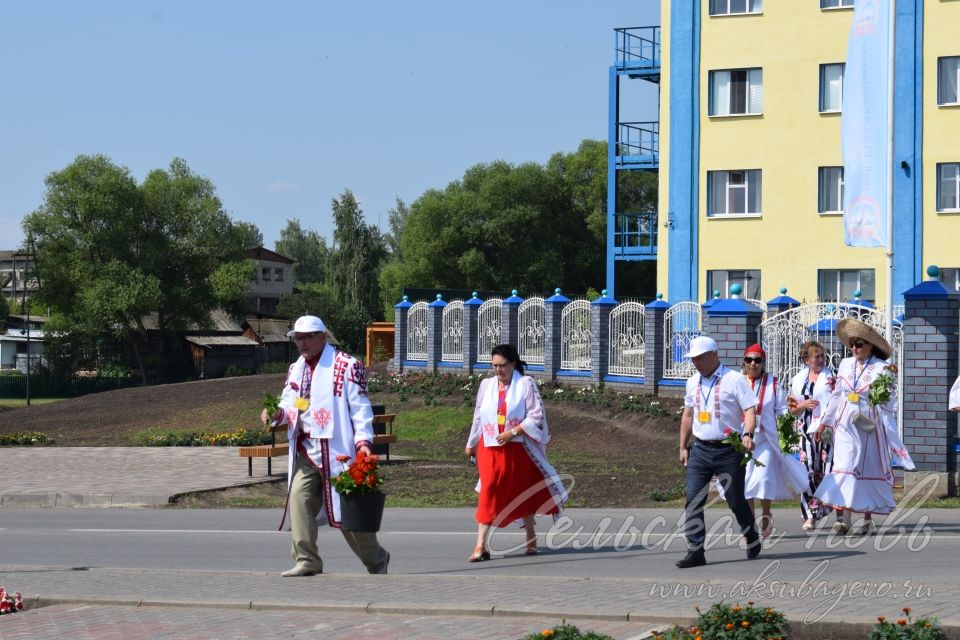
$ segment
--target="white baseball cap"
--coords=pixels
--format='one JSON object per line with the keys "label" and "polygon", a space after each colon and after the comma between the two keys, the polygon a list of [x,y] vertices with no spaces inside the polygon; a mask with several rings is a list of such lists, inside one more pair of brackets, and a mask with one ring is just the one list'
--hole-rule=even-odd
{"label": "white baseball cap", "polygon": [[323,322],[319,317],[307,315],[297,319],[292,330],[286,333],[287,337],[293,337],[297,334],[314,333],[319,333],[324,332],[326,328]]}
{"label": "white baseball cap", "polygon": [[700,336],[691,340],[689,351],[684,357],[693,358],[709,352],[718,350],[718,346],[715,340],[707,336]]}

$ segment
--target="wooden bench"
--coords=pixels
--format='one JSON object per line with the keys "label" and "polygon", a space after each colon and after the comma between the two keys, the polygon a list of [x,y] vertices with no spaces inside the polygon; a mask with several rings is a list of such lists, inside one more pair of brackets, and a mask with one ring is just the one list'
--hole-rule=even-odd
{"label": "wooden bench", "polygon": [[375,434],[372,443],[375,447],[379,445],[385,446],[385,457],[389,462],[389,445],[397,442],[397,435],[393,433],[393,423],[396,418],[396,414],[383,414],[373,416],[373,426]]}
{"label": "wooden bench", "polygon": [[287,443],[276,443],[276,433],[280,431],[286,433],[287,429],[286,425],[268,427],[271,434],[271,443],[264,445],[243,446],[239,447],[239,456],[248,458],[248,477],[252,477],[252,462],[253,458],[267,458],[267,464],[268,476],[272,476],[272,458],[289,455],[289,447]]}

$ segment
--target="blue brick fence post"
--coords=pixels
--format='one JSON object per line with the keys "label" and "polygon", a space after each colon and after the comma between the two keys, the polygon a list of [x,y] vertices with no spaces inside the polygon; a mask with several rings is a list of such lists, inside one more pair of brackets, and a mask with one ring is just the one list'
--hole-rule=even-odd
{"label": "blue brick fence post", "polygon": [[510,297],[506,298],[502,301],[501,314],[501,343],[506,344],[510,344],[519,350],[519,307],[524,299],[518,296],[518,291],[514,288]]}
{"label": "blue brick fence post", "polygon": [[787,295],[787,288],[780,288],[780,296],[772,299],[767,302],[767,316],[768,318],[788,310],[795,308],[801,304],[799,301]]}
{"label": "blue brick fence post", "polygon": [[408,296],[404,295],[401,302],[394,306],[395,312],[394,358],[390,361],[390,368],[394,371],[403,371],[403,364],[406,359],[407,351],[408,317],[407,318],[408,309],[413,305],[408,300]]}
{"label": "blue brick fence post", "polygon": [[549,380],[556,380],[557,372],[561,369],[562,317],[563,310],[570,300],[561,294],[558,287],[553,295],[545,300],[544,371],[545,378]]}
{"label": "blue brick fence post", "polygon": [[608,373],[609,369],[610,342],[609,319],[611,313],[617,304],[616,300],[607,295],[607,290],[603,289],[600,297],[591,302],[591,345],[590,349],[591,365],[591,379],[594,385],[601,385]]}
{"label": "blue brick fence post", "polygon": [[736,370],[740,370],[744,349],[757,342],[757,332],[762,316],[762,310],[739,297],[742,290],[741,285],[735,284],[730,287],[731,298],[715,301],[706,311],[705,333],[717,341],[719,350],[718,354],[722,363]]}
{"label": "blue brick fence post", "polygon": [[670,307],[669,303],[663,300],[663,293],[658,293],[655,301],[645,305],[644,322],[644,368],[645,380],[643,388],[645,393],[655,396],[659,390],[659,382],[663,376],[665,365],[664,315]]}
{"label": "blue brick fence post", "polygon": [[429,371],[437,371],[439,363],[442,359],[443,331],[443,311],[447,304],[442,299],[442,295],[437,293],[436,300],[430,303],[428,307],[428,334],[427,365]]}
{"label": "blue brick fence post", "polygon": [[905,310],[903,325],[903,386],[900,397],[903,408],[902,439],[916,466],[916,471],[905,473],[904,487],[907,492],[915,483],[935,473],[941,482],[937,491],[945,491],[952,496],[958,496],[957,467],[957,415],[947,408],[949,391],[958,374],[960,330],[960,293],[946,287],[938,280],[939,269],[932,265],[927,271],[930,279],[904,292]]}

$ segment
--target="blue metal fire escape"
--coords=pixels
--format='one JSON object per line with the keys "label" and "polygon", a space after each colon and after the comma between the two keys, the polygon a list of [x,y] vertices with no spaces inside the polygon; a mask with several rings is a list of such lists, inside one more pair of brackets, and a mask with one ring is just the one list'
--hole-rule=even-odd
{"label": "blue metal fire escape", "polygon": [[659,168],[659,122],[621,122],[620,117],[620,79],[641,79],[659,85],[661,71],[660,26],[621,28],[615,30],[615,63],[609,70],[608,181],[607,210],[608,214],[606,284],[609,295],[613,296],[616,261],[657,260],[657,211],[622,211],[617,190],[619,171],[657,172]]}

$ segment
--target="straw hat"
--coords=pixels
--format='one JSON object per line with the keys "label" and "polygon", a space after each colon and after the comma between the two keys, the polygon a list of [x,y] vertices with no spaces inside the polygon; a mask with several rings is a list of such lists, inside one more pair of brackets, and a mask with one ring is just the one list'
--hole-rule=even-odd
{"label": "straw hat", "polygon": [[849,349],[851,340],[860,339],[870,343],[873,347],[873,352],[878,356],[885,360],[891,356],[892,350],[886,339],[870,326],[859,320],[851,318],[847,318],[838,322],[836,326],[836,335]]}

